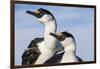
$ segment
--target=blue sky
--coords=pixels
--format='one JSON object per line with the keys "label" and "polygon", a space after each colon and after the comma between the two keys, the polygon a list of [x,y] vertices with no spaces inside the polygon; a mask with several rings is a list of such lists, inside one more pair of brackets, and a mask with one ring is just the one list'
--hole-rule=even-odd
{"label": "blue sky", "polygon": [[92,61],[94,58],[94,33],[93,35],[94,31],[94,9],[92,8],[85,8],[69,7],[52,6],[38,5],[21,4],[16,4],[15,7],[15,64],[17,65],[21,65],[21,56],[24,51],[27,47],[31,40],[32,40],[37,37],[43,37],[44,27],[44,26],[40,24],[38,20],[33,16],[26,13],[27,10],[35,10],[41,8],[47,9],[48,10],[55,16],[57,23],[57,31],[59,32],[63,31],[67,31],[71,33],[72,33],[75,38],[77,47],[76,50],[76,54],[80,57],[85,61]]}

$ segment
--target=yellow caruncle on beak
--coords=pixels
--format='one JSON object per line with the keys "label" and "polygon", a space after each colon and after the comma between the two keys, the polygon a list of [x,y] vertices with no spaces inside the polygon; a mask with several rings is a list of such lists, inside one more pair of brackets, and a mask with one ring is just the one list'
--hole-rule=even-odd
{"label": "yellow caruncle on beak", "polygon": [[39,14],[41,12],[39,11],[33,11],[34,13]]}
{"label": "yellow caruncle on beak", "polygon": [[63,35],[61,32],[57,32],[56,35],[59,37]]}

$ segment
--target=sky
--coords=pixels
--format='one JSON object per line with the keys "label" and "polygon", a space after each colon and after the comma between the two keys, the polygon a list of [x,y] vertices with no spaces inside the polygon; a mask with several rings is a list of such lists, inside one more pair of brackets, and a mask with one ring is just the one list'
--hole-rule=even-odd
{"label": "sky", "polygon": [[28,46],[31,40],[32,40],[37,37],[43,37],[44,30],[44,26],[40,23],[39,22],[36,17],[33,16],[26,13],[27,10],[34,10],[32,11],[39,9],[39,8],[43,8],[49,10],[54,16],[57,22],[57,32],[67,31],[73,35],[76,41],[76,55],[77,55],[83,59],[85,61],[93,61],[94,59],[94,8],[87,8],[71,7],[55,6],[39,5],[34,5],[30,4],[32,5],[26,4],[15,4],[15,65],[21,65],[21,58],[22,54],[24,51]]}

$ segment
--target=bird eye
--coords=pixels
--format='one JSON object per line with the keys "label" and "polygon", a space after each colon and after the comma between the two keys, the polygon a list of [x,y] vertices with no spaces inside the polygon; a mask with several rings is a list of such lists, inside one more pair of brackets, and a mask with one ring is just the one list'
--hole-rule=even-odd
{"label": "bird eye", "polygon": [[40,11],[40,16],[43,16],[44,13]]}
{"label": "bird eye", "polygon": [[42,11],[40,11],[40,16],[43,16],[44,14],[44,12]]}

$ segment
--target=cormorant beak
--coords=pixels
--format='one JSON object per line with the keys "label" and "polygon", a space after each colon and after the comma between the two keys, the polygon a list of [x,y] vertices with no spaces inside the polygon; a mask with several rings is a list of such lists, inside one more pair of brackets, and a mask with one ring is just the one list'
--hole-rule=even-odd
{"label": "cormorant beak", "polygon": [[50,33],[50,35],[58,39],[58,36],[56,34],[52,33]]}
{"label": "cormorant beak", "polygon": [[37,11],[28,11],[30,10],[26,11],[26,13],[33,15],[38,18],[42,17],[41,16],[40,13],[41,15],[40,11],[36,10]]}
{"label": "cormorant beak", "polygon": [[65,38],[65,36],[60,33],[55,33],[57,34],[51,33],[50,34],[50,35],[56,38],[60,41],[63,41]]}

